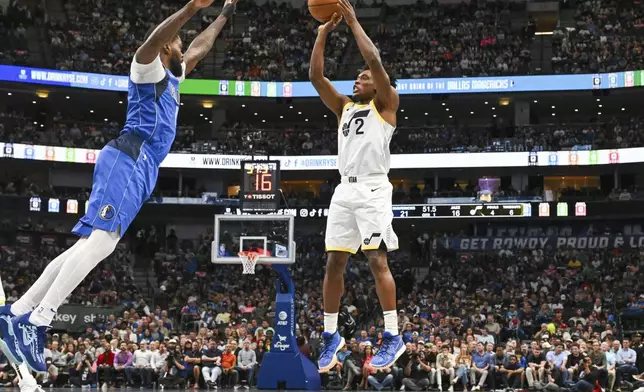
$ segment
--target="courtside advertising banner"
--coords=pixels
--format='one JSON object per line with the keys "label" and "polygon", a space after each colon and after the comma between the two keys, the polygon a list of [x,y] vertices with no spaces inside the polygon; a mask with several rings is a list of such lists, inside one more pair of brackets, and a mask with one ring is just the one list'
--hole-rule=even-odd
{"label": "courtside advertising banner", "polygon": [[457,237],[449,238],[447,243],[450,248],[461,251],[499,251],[504,249],[513,250],[531,250],[542,249],[546,250],[563,249],[640,249],[644,248],[644,236],[633,236],[611,235],[609,236],[574,236],[516,237]]}

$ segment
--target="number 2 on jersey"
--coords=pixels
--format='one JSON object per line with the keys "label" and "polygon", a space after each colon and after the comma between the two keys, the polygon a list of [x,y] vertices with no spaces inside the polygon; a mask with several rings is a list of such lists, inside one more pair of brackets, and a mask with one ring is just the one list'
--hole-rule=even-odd
{"label": "number 2 on jersey", "polygon": [[365,119],[369,114],[371,110],[367,108],[367,110],[358,111],[354,113],[350,120],[342,126],[342,131],[344,136],[347,137],[351,131],[352,124],[356,124],[355,133],[357,135],[362,135],[365,133],[362,129],[365,123]]}

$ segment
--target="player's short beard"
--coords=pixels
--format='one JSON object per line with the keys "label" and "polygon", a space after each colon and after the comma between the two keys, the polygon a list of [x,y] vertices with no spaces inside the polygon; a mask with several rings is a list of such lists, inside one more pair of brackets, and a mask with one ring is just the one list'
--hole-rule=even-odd
{"label": "player's short beard", "polygon": [[183,71],[182,64],[181,60],[176,57],[172,56],[174,57],[170,57],[169,64],[169,69],[174,76],[180,79],[183,75]]}

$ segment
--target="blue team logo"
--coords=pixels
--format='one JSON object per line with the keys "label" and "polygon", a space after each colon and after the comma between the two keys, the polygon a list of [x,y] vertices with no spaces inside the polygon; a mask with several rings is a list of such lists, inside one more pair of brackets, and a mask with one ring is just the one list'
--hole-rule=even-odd
{"label": "blue team logo", "polygon": [[556,152],[551,152],[548,158],[548,163],[550,166],[554,166],[558,165],[558,156]]}
{"label": "blue team logo", "polygon": [[538,156],[537,152],[531,151],[529,154],[528,161],[528,165],[531,166],[537,166],[538,164]]}
{"label": "blue team logo", "polygon": [[103,220],[107,221],[112,220],[115,216],[115,209],[112,205],[108,204],[107,204],[102,207],[101,208],[99,212],[99,217]]}
{"label": "blue team logo", "polygon": [[48,205],[48,212],[52,213],[56,213],[60,212],[60,203],[59,199],[55,199],[53,198],[49,200]]}
{"label": "blue team logo", "polygon": [[31,146],[26,146],[24,152],[24,158],[27,159],[35,159],[35,151],[33,147]]}
{"label": "blue team logo", "polygon": [[21,68],[18,78],[21,80],[26,80],[28,79],[27,72],[26,70],[22,69]]}
{"label": "blue team logo", "polygon": [[592,88],[595,89],[600,89],[602,86],[602,80],[600,75],[598,74],[594,74],[592,77]]}
{"label": "blue team logo", "polygon": [[618,78],[616,73],[611,73],[608,75],[609,83],[609,88],[617,88],[618,86]]}

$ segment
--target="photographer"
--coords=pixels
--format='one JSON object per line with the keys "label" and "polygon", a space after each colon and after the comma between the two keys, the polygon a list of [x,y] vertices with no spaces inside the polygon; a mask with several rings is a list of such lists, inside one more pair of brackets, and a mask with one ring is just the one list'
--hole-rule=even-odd
{"label": "photographer", "polygon": [[430,385],[430,377],[433,371],[435,371],[431,366],[425,363],[425,358],[424,353],[412,352],[411,359],[407,364],[404,370],[405,377],[403,380],[403,385],[406,390],[416,391],[427,390]]}
{"label": "photographer", "polygon": [[78,362],[75,368],[76,371],[74,376],[70,378],[70,384],[74,386],[80,387],[89,386],[95,386],[97,381],[96,372],[96,368],[93,363],[93,359],[90,353],[86,353],[80,362]]}
{"label": "photographer", "polygon": [[37,376],[37,379],[40,385],[45,388],[50,387],[55,387],[59,372],[57,367],[53,363],[52,358],[48,357],[45,360],[47,368],[47,373],[42,373]]}
{"label": "photographer", "polygon": [[186,382],[186,365],[183,356],[176,340],[175,339],[171,339],[168,344],[168,355],[165,362],[164,371],[164,375],[160,378],[159,382],[163,387],[168,388],[176,387],[183,388]]}

